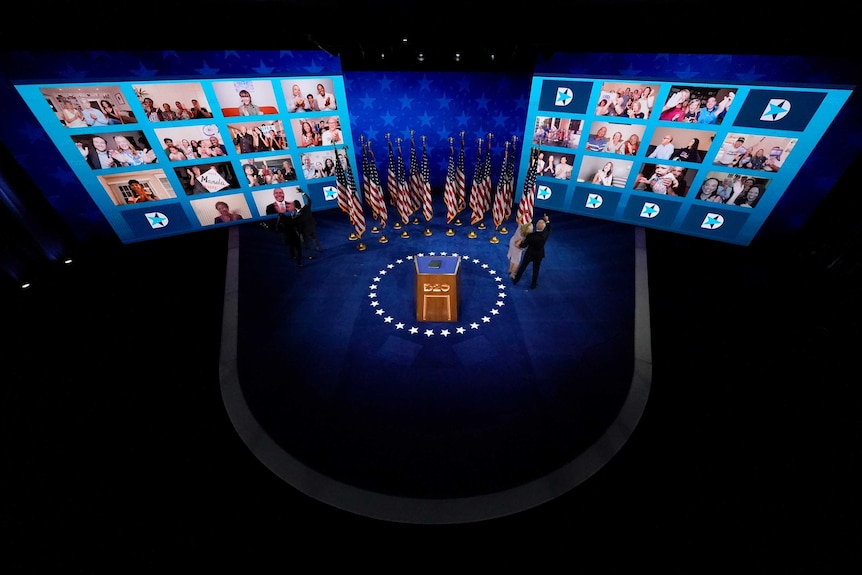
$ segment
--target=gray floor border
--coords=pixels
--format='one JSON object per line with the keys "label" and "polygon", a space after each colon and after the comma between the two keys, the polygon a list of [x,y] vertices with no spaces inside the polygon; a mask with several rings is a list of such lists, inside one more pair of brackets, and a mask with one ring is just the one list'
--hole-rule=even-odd
{"label": "gray floor border", "polygon": [[545,503],[573,489],[603,467],[622,447],[634,431],[644,411],[651,386],[652,366],[647,261],[644,228],[634,227],[635,249],[635,285],[634,368],[629,393],[615,421],[597,441],[580,455],[556,471],[521,486],[487,495],[454,499],[424,499],[397,497],[356,488],[315,472],[284,451],[259,425],[246,403],[239,380],[238,367],[239,227],[232,227],[229,234],[219,373],[222,396],[229,418],[243,441],[258,459],[281,479],[308,496],[337,508],[374,519],[413,524],[450,524],[476,522],[518,513]]}

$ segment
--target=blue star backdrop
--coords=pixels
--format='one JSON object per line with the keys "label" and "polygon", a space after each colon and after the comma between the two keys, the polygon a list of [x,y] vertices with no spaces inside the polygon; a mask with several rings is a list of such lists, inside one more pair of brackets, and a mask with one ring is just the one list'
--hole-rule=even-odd
{"label": "blue star backdrop", "polygon": [[[11,83],[18,80],[33,83],[89,83],[107,81],[162,81],[229,78],[286,77],[301,75],[342,76],[349,114],[354,170],[362,165],[360,140],[370,142],[381,174],[386,172],[387,134],[394,144],[400,137],[406,164],[412,139],[421,155],[424,144],[429,158],[430,178],[435,195],[442,193],[452,138],[457,153],[463,136],[468,185],[476,162],[478,141],[491,137],[492,177],[497,182],[506,141],[520,154],[524,153],[532,75],[564,75],[688,82],[787,83],[810,85],[850,84],[853,75],[842,61],[800,57],[666,54],[558,53],[537,60],[533,74],[521,72],[343,71],[339,58],[323,51],[222,51],[178,51],[0,52],[3,76],[2,95],[6,116],[0,128],[0,137],[36,186],[82,240],[112,232],[109,223]],[[798,228],[833,186],[862,146],[859,107],[853,96],[834,119],[768,220],[770,230],[778,233]],[[804,190],[794,184],[804,179]],[[827,145],[838,140],[842,146]]]}

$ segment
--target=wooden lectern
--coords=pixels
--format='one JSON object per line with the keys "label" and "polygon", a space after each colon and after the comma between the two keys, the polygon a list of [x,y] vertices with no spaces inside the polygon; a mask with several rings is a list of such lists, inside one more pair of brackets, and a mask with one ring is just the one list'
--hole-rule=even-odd
{"label": "wooden lectern", "polygon": [[446,322],[457,322],[460,299],[460,286],[461,260],[460,256],[415,256],[416,276],[415,286],[416,296],[416,313],[417,321]]}

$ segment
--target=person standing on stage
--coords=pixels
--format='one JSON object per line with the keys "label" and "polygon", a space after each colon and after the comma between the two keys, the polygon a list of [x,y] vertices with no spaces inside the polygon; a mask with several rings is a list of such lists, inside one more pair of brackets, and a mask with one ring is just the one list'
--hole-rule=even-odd
{"label": "person standing on stage", "polygon": [[524,253],[519,267],[513,280],[513,284],[517,285],[526,270],[526,267],[532,263],[532,279],[530,289],[536,289],[541,265],[542,261],[545,256],[545,245],[551,231],[548,214],[545,214],[542,219],[538,221],[533,232],[528,234],[521,242],[521,247],[524,248]]}
{"label": "person standing on stage", "polygon": [[297,200],[293,202],[296,209],[295,219],[299,233],[308,253],[308,259],[316,259],[312,252],[312,241],[317,252],[322,252],[322,248],[316,234],[316,221],[312,213],[311,199],[306,192],[301,190],[301,193],[304,204]]}
{"label": "person standing on stage", "polygon": [[509,274],[510,278],[514,279],[518,268],[522,260],[523,250],[520,243],[527,235],[533,231],[532,223],[520,224],[510,240],[507,255],[509,262]]}

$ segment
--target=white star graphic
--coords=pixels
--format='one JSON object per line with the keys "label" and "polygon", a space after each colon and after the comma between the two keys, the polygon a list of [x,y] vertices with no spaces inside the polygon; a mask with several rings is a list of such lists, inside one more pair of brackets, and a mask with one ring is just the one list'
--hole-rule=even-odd
{"label": "white star graphic", "polygon": [[434,333],[433,329],[426,329],[424,333],[427,337],[430,337],[434,335]]}
{"label": "white star graphic", "polygon": [[451,334],[450,333],[448,329],[443,329],[442,331],[441,329],[440,335],[446,337]]}
{"label": "white star graphic", "polygon": [[411,327],[409,330],[409,331],[411,334],[415,334],[418,333],[418,328],[416,327]]}

